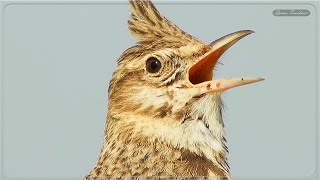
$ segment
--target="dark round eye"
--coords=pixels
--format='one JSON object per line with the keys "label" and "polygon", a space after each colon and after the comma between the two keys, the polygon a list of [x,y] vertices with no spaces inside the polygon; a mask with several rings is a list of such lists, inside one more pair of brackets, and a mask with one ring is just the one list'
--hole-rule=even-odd
{"label": "dark round eye", "polygon": [[155,73],[159,71],[161,67],[161,63],[158,59],[154,57],[150,57],[146,62],[146,67],[147,71],[151,73]]}

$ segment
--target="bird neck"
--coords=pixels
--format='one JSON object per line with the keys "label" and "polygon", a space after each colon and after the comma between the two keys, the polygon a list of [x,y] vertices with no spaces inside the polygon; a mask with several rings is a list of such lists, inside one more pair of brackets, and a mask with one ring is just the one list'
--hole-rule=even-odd
{"label": "bird neck", "polygon": [[200,99],[189,107],[188,114],[184,121],[180,122],[168,117],[168,119],[153,119],[145,115],[138,115],[134,113],[124,112],[121,113],[109,110],[107,120],[103,145],[97,165],[91,173],[90,177],[113,176],[216,176],[223,176],[230,180],[229,169],[226,161],[227,149],[225,142],[222,117],[221,112],[221,105],[220,98],[212,95]]}
{"label": "bird neck", "polygon": [[[136,131],[138,127],[128,119],[120,119],[109,114],[105,134],[104,142],[97,165],[91,173],[92,177],[100,176],[190,176],[222,176],[230,178],[228,166],[226,162],[226,148],[224,144],[224,137],[220,134],[222,138],[209,137],[208,135],[218,134],[221,133],[220,127],[214,127],[210,119],[203,119],[204,122],[209,124],[200,134],[191,134],[199,131],[191,132],[178,135],[175,139],[183,145],[182,139],[190,144],[199,143],[197,146],[188,148],[188,143],[183,147],[173,144],[168,143],[170,139],[165,140],[160,136],[170,132],[182,132],[186,130],[179,129],[173,130],[161,128],[161,132],[149,127],[152,131],[145,129],[149,126],[144,127],[140,127],[140,131]],[[199,121],[189,120],[186,124],[187,127],[198,126],[190,129],[197,129],[202,128],[203,122]],[[149,132],[152,134],[140,134],[140,132]],[[205,139],[199,142],[194,138]],[[206,147],[203,143],[208,143]],[[207,117],[204,113],[203,118]],[[200,136],[205,135],[204,138]]]}
{"label": "bird neck", "polygon": [[[116,125],[113,123],[108,123],[104,142],[97,165],[88,177],[117,176],[221,176],[228,177],[228,174],[216,164],[210,160],[187,149],[176,148],[157,139],[152,140],[139,136],[133,137],[135,133],[131,133],[131,127],[125,126],[118,132],[110,130]],[[214,155],[216,160],[220,163],[224,163],[224,157],[219,154]],[[115,122],[111,120],[110,122]]]}

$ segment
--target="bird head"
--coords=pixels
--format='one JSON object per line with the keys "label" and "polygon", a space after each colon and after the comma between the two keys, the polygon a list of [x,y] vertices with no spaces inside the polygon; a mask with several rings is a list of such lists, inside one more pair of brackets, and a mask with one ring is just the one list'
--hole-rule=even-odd
{"label": "bird head", "polygon": [[222,102],[220,95],[227,90],[239,86],[260,81],[262,78],[240,78],[214,79],[214,70],[221,55],[234,44],[254,31],[244,30],[229,34],[209,44],[204,43],[185,32],[163,16],[159,12],[150,1],[130,1],[132,12],[128,23],[130,32],[137,40],[137,44],[124,52],[119,59],[109,87],[109,102],[107,138],[127,143],[142,140],[150,144],[160,142],[179,149],[184,149],[214,160],[213,152],[221,152],[225,154],[227,150],[223,142],[224,135],[221,111]]}

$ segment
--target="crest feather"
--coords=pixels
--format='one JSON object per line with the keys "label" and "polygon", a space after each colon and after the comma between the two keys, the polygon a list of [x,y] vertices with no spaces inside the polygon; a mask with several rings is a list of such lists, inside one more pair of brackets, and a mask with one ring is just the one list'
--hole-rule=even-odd
{"label": "crest feather", "polygon": [[189,43],[192,42],[196,43],[200,42],[195,38],[182,30],[173,23],[160,14],[160,13],[155,7],[151,1],[147,0],[130,0],[131,8],[132,10],[131,17],[128,22],[129,26],[129,29],[134,36],[138,39],[141,44],[145,43],[149,43],[161,39],[161,40],[180,41],[185,41]]}

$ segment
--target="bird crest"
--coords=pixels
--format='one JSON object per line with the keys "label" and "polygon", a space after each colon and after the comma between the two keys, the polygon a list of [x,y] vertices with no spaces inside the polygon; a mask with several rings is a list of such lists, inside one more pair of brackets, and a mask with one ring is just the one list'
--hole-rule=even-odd
{"label": "bird crest", "polygon": [[130,2],[132,11],[131,16],[128,22],[129,29],[134,36],[138,39],[138,43],[143,44],[148,44],[160,41],[167,42],[171,42],[175,41],[180,42],[184,42],[189,44],[192,43],[201,43],[196,38],[185,32],[161,14],[155,7],[151,1],[147,0],[131,0]]}

